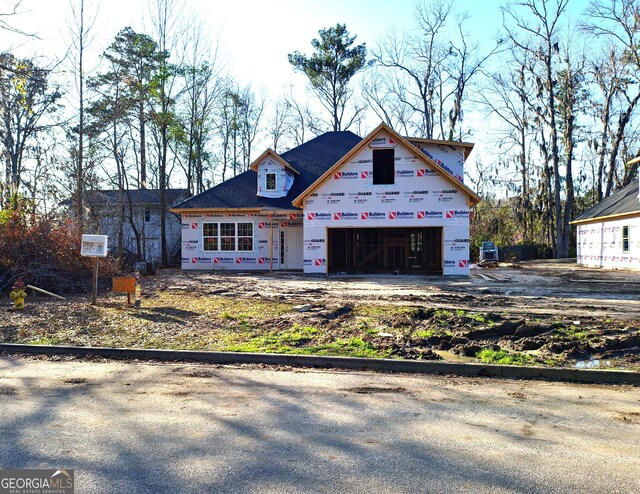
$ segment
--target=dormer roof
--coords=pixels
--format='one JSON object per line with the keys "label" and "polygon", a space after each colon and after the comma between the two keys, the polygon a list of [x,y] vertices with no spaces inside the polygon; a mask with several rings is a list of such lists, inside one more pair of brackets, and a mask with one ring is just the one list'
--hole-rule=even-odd
{"label": "dormer roof", "polygon": [[269,156],[277,163],[282,165],[290,170],[297,175],[300,175],[300,172],[283,158],[273,150],[269,148],[265,151],[251,164],[249,169],[257,172],[259,164],[265,160]]}

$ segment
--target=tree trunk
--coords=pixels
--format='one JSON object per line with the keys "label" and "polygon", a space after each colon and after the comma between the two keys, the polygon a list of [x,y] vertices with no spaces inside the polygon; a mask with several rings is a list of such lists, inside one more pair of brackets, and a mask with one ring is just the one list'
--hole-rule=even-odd
{"label": "tree trunk", "polygon": [[146,139],[145,126],[144,103],[143,99],[140,99],[139,104],[138,112],[140,131],[140,173],[139,188],[143,189],[147,189],[146,162]]}
{"label": "tree trunk", "polygon": [[76,209],[78,213],[77,220],[79,227],[81,233],[83,230],[83,222],[84,218],[83,209],[84,177],[84,155],[83,151],[84,145],[84,101],[83,96],[84,86],[83,63],[84,37],[84,0],[80,0],[80,15],[79,20],[80,24],[79,29],[78,61],[79,107],[79,125],[78,148],[78,156],[76,192]]}

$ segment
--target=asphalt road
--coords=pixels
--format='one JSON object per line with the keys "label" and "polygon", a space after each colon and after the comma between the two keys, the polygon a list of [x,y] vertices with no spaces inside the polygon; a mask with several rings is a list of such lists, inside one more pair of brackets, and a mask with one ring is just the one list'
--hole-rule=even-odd
{"label": "asphalt road", "polygon": [[411,376],[354,372],[273,370],[254,367],[108,362],[58,361],[0,357],[0,466],[19,468],[75,468],[77,493],[192,493],[245,492],[278,493],[324,492],[331,493],[439,492],[536,493],[569,492],[640,492],[640,388],[435,376]]}

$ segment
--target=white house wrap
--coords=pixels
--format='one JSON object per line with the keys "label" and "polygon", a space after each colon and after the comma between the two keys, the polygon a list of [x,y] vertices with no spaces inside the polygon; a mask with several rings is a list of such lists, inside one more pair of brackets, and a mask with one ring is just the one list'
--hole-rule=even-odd
{"label": "white house wrap", "polygon": [[182,269],[302,269],[305,273],[356,272],[429,272],[447,275],[469,275],[469,230],[470,208],[480,199],[462,183],[464,160],[473,145],[461,143],[421,140],[413,140],[420,148],[382,124],[363,140],[348,132],[329,132],[280,156],[269,150],[256,160],[251,170],[178,205],[173,210],[182,214]]}
{"label": "white house wrap", "polygon": [[640,270],[640,200],[638,196],[639,184],[637,180],[617,191],[577,217],[572,223],[577,225],[577,263],[584,266],[614,269],[623,269]]}

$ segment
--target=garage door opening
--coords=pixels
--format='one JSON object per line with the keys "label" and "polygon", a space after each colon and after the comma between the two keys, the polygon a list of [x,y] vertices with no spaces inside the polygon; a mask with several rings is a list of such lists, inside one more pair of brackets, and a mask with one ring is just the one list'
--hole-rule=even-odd
{"label": "garage door opening", "polygon": [[329,272],[343,271],[352,273],[387,272],[442,274],[442,227],[431,227],[429,228],[332,228],[328,230],[328,265]]}

